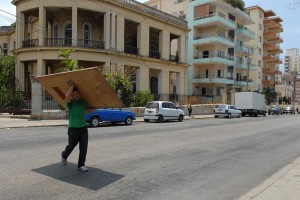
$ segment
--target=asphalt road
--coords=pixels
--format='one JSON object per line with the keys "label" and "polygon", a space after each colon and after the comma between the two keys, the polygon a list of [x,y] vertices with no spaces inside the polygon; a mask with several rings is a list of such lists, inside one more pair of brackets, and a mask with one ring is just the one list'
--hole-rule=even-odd
{"label": "asphalt road", "polygon": [[137,199],[154,200],[166,199],[171,200],[235,200],[300,156],[300,143],[299,122],[300,115],[284,115],[252,118],[248,117],[229,119],[222,118],[214,119],[193,119],[182,122],[148,123],[138,122],[130,126],[103,126],[96,128],[89,128],[89,146],[86,164],[89,168],[89,172],[84,173],[77,170],[78,147],[74,150],[68,160],[68,165],[63,167],[60,163],[60,154],[67,142],[67,127],[20,128],[0,130],[0,199],[6,200],[15,199],[44,199],[100,199],[133,200]]}

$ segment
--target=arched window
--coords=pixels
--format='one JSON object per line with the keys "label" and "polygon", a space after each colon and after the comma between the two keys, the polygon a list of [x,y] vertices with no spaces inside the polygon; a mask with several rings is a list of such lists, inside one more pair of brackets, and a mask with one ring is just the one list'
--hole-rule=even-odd
{"label": "arched window", "polygon": [[157,94],[158,92],[158,78],[156,77],[151,77],[150,80],[150,89],[151,93],[153,93]]}
{"label": "arched window", "polygon": [[53,30],[52,35],[53,45],[57,45],[59,42],[58,43],[59,33],[59,27],[58,22],[55,21],[53,24]]}
{"label": "arched window", "polygon": [[64,26],[64,45],[67,46],[71,46],[72,44],[72,25],[71,21],[67,21]]}
{"label": "arched window", "polygon": [[83,27],[84,41],[84,46],[88,46],[90,45],[91,35],[91,25],[88,23],[84,23]]}

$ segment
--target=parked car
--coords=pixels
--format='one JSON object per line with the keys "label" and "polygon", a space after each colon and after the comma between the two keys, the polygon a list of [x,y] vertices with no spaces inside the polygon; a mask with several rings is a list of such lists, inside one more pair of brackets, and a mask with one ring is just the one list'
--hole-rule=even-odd
{"label": "parked car", "polygon": [[295,114],[295,110],[293,106],[284,106],[282,113],[285,114],[289,114],[287,113],[294,114]]}
{"label": "parked car", "polygon": [[144,113],[144,120],[145,122],[149,122],[151,120],[156,120],[157,122],[161,122],[169,120],[178,120],[179,122],[183,121],[184,116],[184,112],[174,104],[172,102],[164,101],[151,101],[153,102],[149,102],[146,107]]}
{"label": "parked car", "polygon": [[85,119],[86,117],[86,122],[92,127],[96,127],[98,126],[100,122],[109,122],[113,124],[120,123],[124,122],[126,125],[131,125],[133,121],[133,120],[137,119],[135,117],[135,113],[130,111],[126,111],[118,108],[116,109],[98,109],[90,113],[86,114]]}
{"label": "parked car", "polygon": [[225,117],[229,118],[234,117],[238,117],[238,118],[242,117],[242,112],[239,110],[233,105],[224,104],[221,104],[217,105],[214,109],[214,117],[216,118],[221,117]]}
{"label": "parked car", "polygon": [[275,114],[280,115],[278,114],[282,114],[282,110],[281,106],[277,105],[273,105],[268,109],[267,113],[268,111],[268,115]]}

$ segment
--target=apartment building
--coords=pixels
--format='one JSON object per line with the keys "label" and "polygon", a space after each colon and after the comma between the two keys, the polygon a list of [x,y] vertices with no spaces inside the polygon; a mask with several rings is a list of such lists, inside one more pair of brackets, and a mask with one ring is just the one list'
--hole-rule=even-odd
{"label": "apartment building", "polygon": [[[183,20],[133,0],[96,1],[90,0],[69,1],[51,0],[13,0],[12,4],[16,5],[17,23],[6,31],[4,36],[0,35],[0,44],[7,44],[8,49],[2,47],[2,51],[12,52],[16,53],[16,76],[25,88],[30,84],[30,75],[43,75],[53,73],[61,66],[59,55],[60,49],[72,49],[71,58],[78,61],[78,65],[85,68],[98,66],[106,73],[115,72],[130,72],[135,82],[135,90],[150,90],[159,99],[169,99],[170,94],[182,95],[187,94],[187,87],[188,67],[186,54],[187,36],[189,31],[187,22]],[[176,54],[171,55],[171,42],[176,39]],[[0,31],[7,28],[1,27]]]}
{"label": "apartment building", "polygon": [[172,0],[149,0],[146,4],[174,15],[188,20],[189,26],[191,30],[189,34],[188,47],[189,76],[188,91],[188,95],[214,97],[220,98],[223,91],[228,97],[229,91],[243,91],[250,90],[256,80],[250,77],[250,71],[254,68],[249,61],[247,55],[250,54],[249,50],[245,45],[246,42],[253,40],[255,36],[254,32],[250,31],[246,26],[254,23],[246,13],[221,0],[194,0],[196,1],[180,0],[176,1]]}
{"label": "apartment building", "polygon": [[[252,19],[259,22],[253,26],[249,26],[249,29],[258,33],[255,43],[260,46],[255,46],[258,50],[254,56],[254,61],[257,66],[262,65],[262,87],[264,88],[269,87],[275,89],[276,84],[280,83],[280,75],[281,77],[280,65],[282,62],[280,55],[283,52],[279,45],[284,41],[280,38],[280,33],[284,31],[281,24],[282,20],[280,17],[276,16],[275,12],[271,10],[264,10],[258,6],[254,6],[246,8],[248,12]],[[263,50],[261,51],[261,44],[263,44]],[[261,59],[261,53],[262,51],[262,62]]]}
{"label": "apartment building", "polygon": [[291,48],[293,49],[288,49],[286,50],[286,54],[284,58],[284,72],[288,73],[293,72],[300,72],[300,56],[299,49],[295,48]]}

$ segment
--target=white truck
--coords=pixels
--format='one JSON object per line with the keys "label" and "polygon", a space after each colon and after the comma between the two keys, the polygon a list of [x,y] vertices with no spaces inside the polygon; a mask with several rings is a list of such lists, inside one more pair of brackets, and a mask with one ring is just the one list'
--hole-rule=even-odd
{"label": "white truck", "polygon": [[256,116],[260,115],[266,116],[266,111],[265,96],[262,94],[261,94],[254,92],[236,92],[235,95],[235,107],[241,111],[242,112],[242,116],[248,115],[258,117]]}

